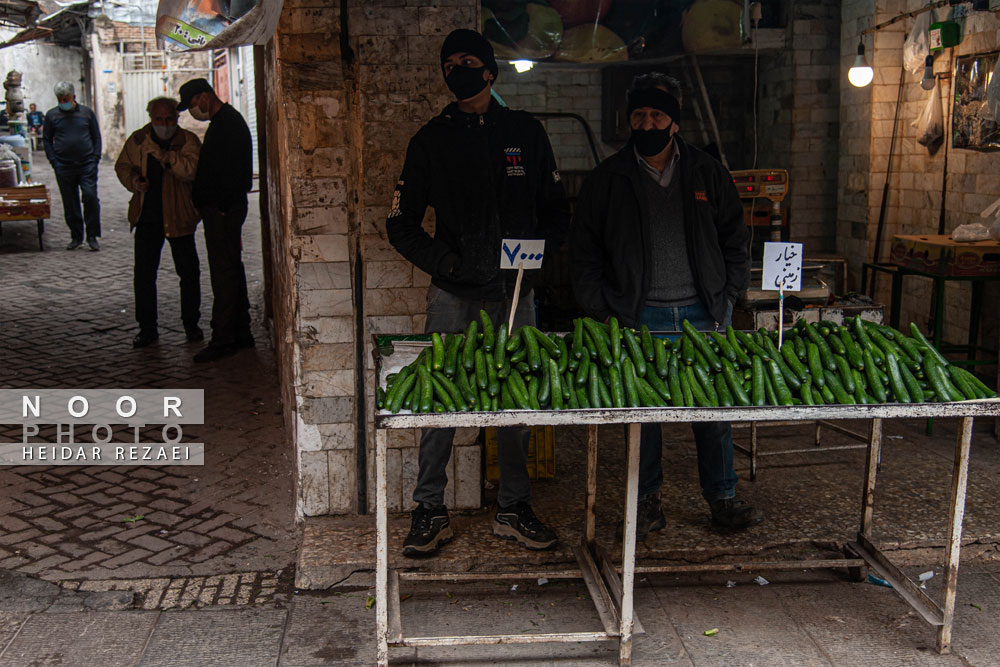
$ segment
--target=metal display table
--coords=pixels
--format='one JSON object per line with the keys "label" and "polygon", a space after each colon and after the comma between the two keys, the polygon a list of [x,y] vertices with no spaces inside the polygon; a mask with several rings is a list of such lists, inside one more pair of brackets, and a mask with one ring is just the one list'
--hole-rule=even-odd
{"label": "metal display table", "polygon": [[[635,574],[721,571],[838,568],[873,568],[927,622],[937,628],[937,650],[942,653],[950,651],[973,418],[1000,415],[1000,399],[938,404],[847,405],[733,408],[631,408],[540,411],[465,412],[434,414],[389,413],[381,410],[375,416],[376,514],[376,582],[377,664],[388,665],[389,646],[415,647],[593,641],[618,641],[620,665],[630,665],[633,637],[643,631],[633,609]],[[854,541],[844,543],[844,557],[831,559],[664,566],[635,566],[640,426],[644,423],[811,421],[833,421],[871,419],[868,436],[865,481],[861,496],[860,528]],[[390,571],[388,561],[386,463],[387,433],[390,429],[589,425],[584,537],[575,551],[579,569],[523,572],[427,573]],[[884,418],[960,417],[956,444],[946,550],[945,585],[942,604],[935,602],[881,552],[872,540],[876,478],[879,466]],[[399,589],[402,581],[437,581],[520,580],[539,577],[584,580],[604,628],[600,631],[554,633],[435,636],[406,636],[401,627]],[[626,489],[624,507],[624,530],[620,568],[612,564],[595,539],[595,513],[597,465],[598,425],[628,424]],[[417,355],[409,351],[391,356],[393,371],[412,361]],[[380,385],[386,360],[376,355]]]}

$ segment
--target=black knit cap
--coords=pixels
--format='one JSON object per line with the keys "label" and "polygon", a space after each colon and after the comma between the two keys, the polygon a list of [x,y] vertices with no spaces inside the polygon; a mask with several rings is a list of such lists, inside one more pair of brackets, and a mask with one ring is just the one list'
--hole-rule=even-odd
{"label": "black knit cap", "polygon": [[498,72],[498,68],[492,46],[483,36],[473,30],[465,29],[455,29],[445,39],[441,49],[441,59],[442,65],[447,58],[456,53],[463,52],[471,54],[479,58],[496,79]]}

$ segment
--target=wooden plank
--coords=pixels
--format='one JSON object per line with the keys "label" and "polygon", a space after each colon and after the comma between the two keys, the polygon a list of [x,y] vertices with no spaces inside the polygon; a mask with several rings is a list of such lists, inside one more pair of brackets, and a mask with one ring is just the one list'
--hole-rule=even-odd
{"label": "wooden plank", "polygon": [[402,638],[400,606],[399,578],[397,570],[393,569],[389,571],[388,588],[388,603],[389,607],[388,620],[388,643],[393,644],[398,643]]}
{"label": "wooden plank", "polygon": [[573,546],[574,553],[580,566],[583,579],[608,637],[619,637],[619,619],[616,607],[599,573],[586,545]]}

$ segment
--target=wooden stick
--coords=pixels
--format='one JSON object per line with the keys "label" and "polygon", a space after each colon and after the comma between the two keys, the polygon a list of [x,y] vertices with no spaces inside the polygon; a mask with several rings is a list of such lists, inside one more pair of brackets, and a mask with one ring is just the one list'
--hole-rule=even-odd
{"label": "wooden stick", "polygon": [[519,299],[520,290],[524,269],[524,263],[522,260],[519,264],[514,293],[508,323],[508,333],[513,333],[513,323]]}
{"label": "wooden stick", "polygon": [[783,290],[779,288],[779,326],[778,331],[779,335],[778,348],[780,350],[782,345],[783,339],[783,319],[784,303]]}

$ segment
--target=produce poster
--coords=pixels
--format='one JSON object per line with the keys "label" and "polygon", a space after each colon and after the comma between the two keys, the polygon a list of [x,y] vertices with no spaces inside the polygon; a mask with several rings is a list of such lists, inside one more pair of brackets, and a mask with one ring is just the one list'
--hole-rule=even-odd
{"label": "produce poster", "polygon": [[709,52],[739,47],[743,38],[742,0],[482,0],[483,33],[492,43],[498,59],[517,60],[522,59],[585,63],[621,61],[662,57],[685,53]]}
{"label": "produce poster", "polygon": [[243,45],[266,43],[275,30],[282,5],[282,0],[160,0],[157,11],[156,34],[165,49],[171,51],[185,51],[209,48],[225,48]]}
{"label": "produce poster", "polygon": [[999,52],[963,56],[956,58],[954,81],[954,100],[952,124],[953,138],[952,147],[982,150],[993,150],[1000,149],[1000,126],[990,113],[987,98],[987,86],[996,66]]}

